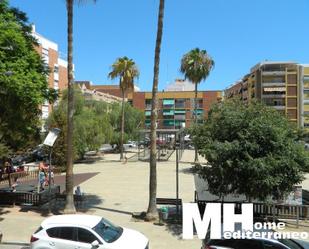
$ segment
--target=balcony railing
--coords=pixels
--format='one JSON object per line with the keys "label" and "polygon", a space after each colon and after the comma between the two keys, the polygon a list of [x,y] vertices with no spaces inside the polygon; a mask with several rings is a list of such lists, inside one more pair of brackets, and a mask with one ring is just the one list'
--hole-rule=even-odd
{"label": "balcony railing", "polygon": [[262,94],[262,98],[285,98],[286,94],[284,93],[285,94],[282,93],[278,94],[272,93],[274,94]]}
{"label": "balcony railing", "polygon": [[278,82],[280,81],[276,82],[265,82],[261,83],[263,84],[263,87],[270,87],[281,86],[279,87],[285,86],[286,83],[284,81]]}
{"label": "balcony railing", "polygon": [[272,70],[262,71],[262,75],[285,75],[286,73],[286,71],[285,70],[281,70],[276,69]]}
{"label": "balcony railing", "polygon": [[277,110],[285,110],[285,105],[267,105]]}

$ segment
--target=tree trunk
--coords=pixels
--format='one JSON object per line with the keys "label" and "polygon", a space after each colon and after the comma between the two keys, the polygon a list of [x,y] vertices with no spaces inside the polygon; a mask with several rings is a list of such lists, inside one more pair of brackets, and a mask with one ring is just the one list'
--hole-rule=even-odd
{"label": "tree trunk", "polygon": [[124,159],[123,154],[123,148],[124,132],[124,119],[125,103],[125,92],[126,91],[122,90],[122,106],[121,127],[121,131],[120,148],[120,160],[123,160]]}
{"label": "tree trunk", "polygon": [[67,131],[67,156],[66,179],[66,202],[64,212],[67,213],[75,213],[76,211],[74,204],[73,191],[74,186],[73,177],[73,126],[74,104],[74,94],[73,63],[73,0],[67,0],[67,7],[68,25],[67,29],[68,41],[68,96]]}
{"label": "tree trunk", "polygon": [[160,0],[158,19],[157,32],[155,52],[154,69],[153,85],[152,94],[151,120],[151,133],[150,137],[151,141],[150,152],[150,167],[149,190],[149,200],[148,209],[146,215],[146,220],[158,220],[158,214],[156,202],[157,186],[157,174],[156,165],[157,161],[156,156],[157,152],[156,145],[156,133],[157,111],[157,102],[158,102],[157,98],[158,82],[159,72],[160,54],[162,37],[163,29],[164,7],[164,0]]}
{"label": "tree trunk", "polygon": [[[195,92],[194,107],[194,125],[198,124],[197,123],[197,85],[199,84],[195,83]],[[197,164],[199,162],[198,157],[198,153],[196,144],[194,144],[195,152],[195,156],[194,163]]]}

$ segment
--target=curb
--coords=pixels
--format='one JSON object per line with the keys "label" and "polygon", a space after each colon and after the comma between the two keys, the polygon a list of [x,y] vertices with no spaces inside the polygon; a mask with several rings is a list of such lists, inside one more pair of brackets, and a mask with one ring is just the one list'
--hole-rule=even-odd
{"label": "curb", "polygon": [[26,242],[12,241],[2,241],[0,244],[1,245],[17,245],[24,246],[28,246],[31,244]]}

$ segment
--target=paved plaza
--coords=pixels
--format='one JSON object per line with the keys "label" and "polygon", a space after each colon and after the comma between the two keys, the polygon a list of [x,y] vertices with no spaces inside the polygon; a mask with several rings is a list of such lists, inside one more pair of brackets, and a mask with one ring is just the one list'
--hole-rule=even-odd
{"label": "paved plaza", "polygon": [[[82,173],[97,173],[91,178],[85,181],[80,184],[82,191],[87,195],[91,195],[91,199],[83,205],[82,210],[89,214],[99,215],[104,217],[119,225],[137,230],[145,234],[150,240],[151,249],[174,248],[200,248],[201,244],[200,240],[181,240],[181,228],[179,225],[157,226],[152,223],[144,222],[139,222],[132,220],[132,213],[146,211],[148,201],[149,163],[145,162],[128,162],[125,164],[116,161],[116,155],[110,155],[113,162],[109,161],[109,155],[105,155],[106,161],[89,164],[76,164],[73,171],[77,174]],[[30,237],[32,232],[36,230],[45,216],[44,212],[32,210],[22,209],[19,206],[14,208],[3,208],[0,210],[1,214],[0,228],[4,234],[3,241],[12,241],[29,242]],[[171,155],[170,161],[158,163],[158,188],[157,197],[164,197],[175,198],[175,185],[176,181],[175,168],[175,156]],[[190,202],[194,200],[194,180],[193,175],[188,171],[191,167],[191,163],[181,163],[179,176],[180,184],[180,198],[185,202]],[[182,160],[188,162],[193,160],[194,151],[187,151],[183,156]],[[13,247],[2,245],[1,248],[13,248]]]}

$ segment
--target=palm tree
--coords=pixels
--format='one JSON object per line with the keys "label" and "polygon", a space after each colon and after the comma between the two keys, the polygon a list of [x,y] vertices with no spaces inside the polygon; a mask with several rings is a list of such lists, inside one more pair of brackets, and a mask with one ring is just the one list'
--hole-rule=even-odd
{"label": "palm tree", "polygon": [[[74,186],[73,177],[73,126],[74,104],[74,90],[73,61],[73,8],[74,0],[66,0],[67,16],[68,17],[67,24],[67,29],[68,49],[67,54],[68,52],[67,60],[68,58],[68,105],[67,128],[67,152],[66,181],[66,202],[64,212],[67,213],[75,213],[76,211],[74,204],[73,191]],[[84,2],[83,0],[78,0],[78,4]],[[93,0],[95,2],[97,1]]]}
{"label": "palm tree", "polygon": [[125,119],[124,115],[125,105],[125,95],[128,90],[134,91],[134,79],[139,77],[139,71],[134,61],[125,56],[126,57],[119,58],[114,62],[112,66],[112,71],[108,74],[109,78],[114,79],[118,77],[119,77],[119,85],[121,90],[122,96],[122,106],[121,127],[120,152],[120,160],[123,160],[123,151],[124,129],[124,125]]}
{"label": "palm tree", "polygon": [[162,37],[163,29],[164,7],[165,0],[160,0],[159,10],[158,17],[157,32],[155,52],[154,65],[154,72],[152,94],[151,119],[151,132],[150,137],[151,141],[150,150],[150,165],[149,188],[149,200],[148,209],[146,215],[146,219],[150,221],[158,219],[158,214],[156,202],[157,184],[156,156],[157,152],[156,145],[156,133],[157,111],[157,98],[158,84],[159,72],[160,54]]}
{"label": "palm tree", "polygon": [[[199,48],[195,48],[184,55],[181,60],[181,66],[180,71],[184,74],[185,78],[192,82],[195,86],[195,90],[194,111],[194,124],[198,123],[197,122],[197,88],[199,83],[207,78],[210,72],[213,68],[214,66],[214,62],[210,55],[205,51],[207,50],[200,50]],[[195,157],[194,162],[198,164],[198,155],[196,145],[195,147]]]}

